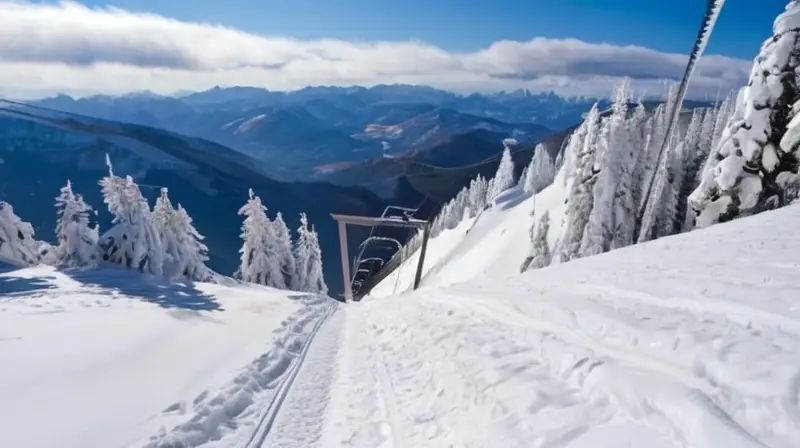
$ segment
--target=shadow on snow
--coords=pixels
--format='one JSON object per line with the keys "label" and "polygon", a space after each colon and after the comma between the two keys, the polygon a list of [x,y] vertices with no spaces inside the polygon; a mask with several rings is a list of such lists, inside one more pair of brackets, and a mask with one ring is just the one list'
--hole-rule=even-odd
{"label": "shadow on snow", "polygon": [[[116,292],[121,295],[146,301],[168,309],[184,309],[196,311],[221,311],[222,308],[213,296],[199,291],[191,281],[185,279],[171,280],[144,274],[107,264],[102,264],[97,267],[89,269],[66,268],[57,270],[62,274],[83,285],[87,290],[102,289],[108,292]],[[7,265],[0,264],[0,274],[4,274],[0,279],[0,298],[4,295],[15,295],[57,289],[57,279],[51,276],[21,277],[8,275],[15,269]]]}

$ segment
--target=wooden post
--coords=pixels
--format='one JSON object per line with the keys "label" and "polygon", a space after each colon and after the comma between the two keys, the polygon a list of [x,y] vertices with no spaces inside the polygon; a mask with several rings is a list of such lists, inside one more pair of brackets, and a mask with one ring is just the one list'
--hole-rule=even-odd
{"label": "wooden post", "polygon": [[430,223],[426,223],[423,228],[423,237],[421,246],[420,251],[420,256],[417,268],[414,284],[414,290],[418,289],[419,285],[421,281],[424,262],[426,252],[427,244],[429,238],[430,228]]}
{"label": "wooden post", "polygon": [[338,221],[338,225],[340,246],[343,278],[344,282],[343,286],[344,288],[345,302],[349,302],[353,300],[353,294],[351,284],[348,250],[346,228],[346,223],[342,221]]}

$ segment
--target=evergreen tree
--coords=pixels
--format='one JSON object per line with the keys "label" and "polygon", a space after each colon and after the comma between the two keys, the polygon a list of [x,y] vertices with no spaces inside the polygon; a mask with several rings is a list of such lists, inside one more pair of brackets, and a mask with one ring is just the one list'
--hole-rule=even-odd
{"label": "evergreen tree", "polygon": [[307,291],[312,293],[325,295],[329,292],[324,280],[322,261],[322,255],[317,232],[312,228],[308,235],[308,246],[309,250],[308,269],[306,277]]}
{"label": "evergreen tree", "polygon": [[293,246],[290,231],[282,217],[282,215],[279,211],[273,224],[277,247],[277,255],[284,278],[285,285],[289,286],[293,285],[293,277],[296,272],[295,260],[293,252]]}
{"label": "evergreen tree", "polygon": [[800,119],[796,105],[800,95],[800,3],[792,0],[787,6],[785,12],[776,19],[773,27],[774,35],[764,43],[755,60],[749,83],[739,95],[735,114],[742,118],[730,120],[714,155],[713,167],[705,174],[700,186],[690,196],[691,204],[698,216],[698,224],[703,225],[730,220],[740,216],[787,204],[792,200],[786,194],[790,184],[797,181],[800,164]]}
{"label": "evergreen tree", "polygon": [[90,266],[96,264],[99,260],[100,255],[99,248],[99,234],[98,227],[90,227],[90,215],[93,209],[86,204],[80,195],[75,195],[72,190],[71,182],[67,181],[66,185],[60,189],[60,195],[56,198],[57,216],[56,231],[58,246],[55,251],[57,263],[70,266]]}
{"label": "evergreen tree", "polygon": [[110,161],[107,155],[107,163],[109,170],[109,175],[100,181],[105,202],[108,206],[109,212],[113,215],[112,226],[100,239],[100,245],[104,260],[144,272],[159,275],[163,273],[163,250],[159,236],[153,224],[150,208],[133,179],[129,176],[122,178],[114,174]]}
{"label": "evergreen tree", "polygon": [[197,231],[193,225],[191,217],[179,203],[178,207],[174,214],[173,219],[174,226],[178,237],[178,246],[179,250],[178,255],[175,259],[175,271],[188,278],[199,281],[208,281],[213,278],[214,272],[204,264],[208,261],[208,248],[202,241],[206,238]]}
{"label": "evergreen tree", "polygon": [[[596,255],[610,250],[617,228],[618,221],[627,220],[620,199],[630,191],[630,181],[635,152],[630,143],[629,130],[626,126],[627,108],[629,97],[629,85],[626,79],[616,90],[612,107],[612,114],[602,122],[600,134],[597,143],[597,152],[593,169],[596,175],[592,193],[592,206],[580,250],[581,256]],[[623,187],[619,188],[621,182]]]}
{"label": "evergreen tree", "polygon": [[629,121],[625,123],[626,147],[628,152],[621,155],[623,164],[620,170],[616,195],[614,202],[614,223],[612,239],[610,249],[615,249],[634,244],[638,206],[641,195],[641,185],[638,184],[637,169],[640,165],[641,159],[644,155],[644,149],[647,144],[647,134],[649,130],[649,122],[644,106],[639,103]]}
{"label": "evergreen tree", "polygon": [[239,214],[245,217],[242,227],[241,237],[244,243],[240,250],[241,258],[241,264],[237,274],[243,281],[281,288],[285,287],[283,276],[278,259],[275,252],[275,237],[272,231],[272,224],[266,216],[266,207],[262,205],[260,198],[250,189],[248,202],[240,208]]}
{"label": "evergreen tree", "polygon": [[534,150],[534,155],[529,165],[526,169],[526,176],[523,177],[524,183],[524,191],[529,194],[536,194],[551,184],[555,175],[555,166],[546,147],[542,144],[538,144]]}
{"label": "evergreen tree", "polygon": [[538,269],[550,265],[551,261],[551,253],[547,237],[549,232],[549,211],[546,211],[536,225],[536,229],[532,236],[530,262],[526,269]]}
{"label": "evergreen tree", "polygon": [[[159,235],[164,253],[164,263],[168,271],[170,266],[175,263],[175,258],[179,251],[177,237],[173,223],[173,218],[175,211],[168,196],[168,188],[161,188],[159,198],[157,198],[152,212],[152,219],[153,225]],[[171,272],[169,276],[175,273]]]}
{"label": "evergreen tree", "polygon": [[0,260],[16,266],[24,267],[40,263],[39,244],[35,239],[34,229],[31,224],[23,221],[15,214],[12,206],[8,202],[0,201]]}
{"label": "evergreen tree", "polygon": [[485,178],[478,174],[478,177],[471,182],[469,189],[469,198],[468,198],[470,210],[473,212],[473,216],[477,216],[485,207],[487,203],[488,188],[488,184]]}
{"label": "evergreen tree", "polygon": [[300,213],[300,226],[297,230],[297,239],[294,248],[295,270],[295,274],[292,278],[292,289],[296,291],[309,291],[309,281],[308,274],[310,267],[311,252],[310,231],[308,228],[308,221],[305,213]]}
{"label": "evergreen tree", "polygon": [[210,280],[213,276],[213,272],[206,266],[208,247],[201,241],[205,238],[193,226],[191,218],[183,207],[179,204],[177,209],[173,208],[168,196],[168,188],[162,188],[153,210],[153,224],[159,234],[164,252],[164,273],[170,277],[183,276],[192,280],[203,281]]}
{"label": "evergreen tree", "polygon": [[599,113],[597,103],[591,109],[582,125],[585,129],[581,134],[581,147],[576,149],[580,151],[574,159],[575,174],[570,187],[567,199],[567,208],[565,216],[565,229],[559,245],[557,262],[565,262],[579,257],[585,231],[593,205],[593,189],[596,178],[596,174],[594,170],[595,153],[599,131]]}
{"label": "evergreen tree", "polygon": [[508,145],[506,145],[503,152],[497,172],[493,180],[489,195],[490,199],[495,199],[498,195],[514,185],[514,164],[512,158],[510,149]]}

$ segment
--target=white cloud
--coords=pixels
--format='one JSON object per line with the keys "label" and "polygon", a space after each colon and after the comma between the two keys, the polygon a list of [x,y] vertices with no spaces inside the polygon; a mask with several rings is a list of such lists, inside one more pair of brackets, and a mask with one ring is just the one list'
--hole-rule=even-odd
{"label": "white cloud", "polygon": [[[370,85],[393,82],[426,84],[456,91],[493,91],[507,89],[553,90],[565,95],[604,95],[623,76],[631,77],[641,93],[660,94],[665,80],[680,79],[687,56],[663,53],[643,47],[588,43],[579,40],[538,38],[525,42],[501,41],[472,53],[454,53],[423,42],[350,42],[332,39],[304,41],[286,37],[257,35],[213,24],[183,22],[152,14],[127,11],[113,7],[92,9],[78,3],[64,2],[54,5],[0,1],[0,95],[18,97],[40,96],[61,92],[79,95],[147,90],[166,94],[180,89],[201,90],[216,85],[248,85],[280,90],[300,88],[309,85]],[[752,62],[720,56],[706,56],[700,63],[690,92],[697,96],[738,87],[746,82]]]}

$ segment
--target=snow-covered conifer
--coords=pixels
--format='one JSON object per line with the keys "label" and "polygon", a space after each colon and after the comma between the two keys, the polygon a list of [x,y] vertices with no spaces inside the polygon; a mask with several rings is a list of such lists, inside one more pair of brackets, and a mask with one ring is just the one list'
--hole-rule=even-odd
{"label": "snow-covered conifer", "polygon": [[282,215],[279,211],[273,224],[276,241],[277,252],[276,252],[284,278],[285,285],[289,286],[293,284],[293,277],[296,272],[295,260],[293,252],[293,246],[290,231],[282,217]]}
{"label": "snow-covered conifer", "polygon": [[292,277],[292,284],[291,289],[298,291],[308,291],[308,275],[311,255],[310,240],[310,231],[308,227],[308,221],[305,213],[300,213],[300,226],[297,230],[297,238],[293,252],[295,263],[295,273]]}
{"label": "snow-covered conifer", "polygon": [[488,182],[480,174],[478,177],[471,182],[469,189],[469,199],[468,197],[469,207],[473,216],[477,216],[483,210],[487,203]]}
{"label": "snow-covered conifer", "polygon": [[174,259],[175,267],[175,272],[193,280],[204,281],[210,280],[215,274],[205,264],[208,259],[208,248],[202,241],[206,238],[199,233],[193,224],[193,220],[182,206],[179,203],[173,217],[174,226],[178,237],[178,245],[179,251],[177,255]]}
{"label": "snow-covered conifer", "polygon": [[153,225],[150,208],[133,179],[129,176],[122,178],[113,173],[110,161],[107,156],[107,162],[109,169],[109,175],[100,181],[105,202],[108,206],[109,212],[113,215],[112,228],[103,234],[100,240],[100,245],[104,260],[143,272],[160,275],[163,269],[164,253],[158,233]]}
{"label": "snow-covered conifer", "polygon": [[26,266],[35,265],[40,262],[39,249],[39,242],[35,240],[34,230],[31,224],[20,219],[15,213],[12,206],[8,202],[0,201],[0,260],[13,265],[22,267]]}
{"label": "snow-covered conifer", "polygon": [[529,165],[526,170],[526,176],[523,177],[524,183],[524,191],[529,194],[535,194],[551,184],[555,175],[555,166],[547,149],[543,144],[538,144],[534,150],[534,155]]}
{"label": "snow-covered conifer", "polygon": [[599,114],[598,105],[594,104],[581,126],[583,129],[580,135],[581,148],[574,148],[579,153],[574,157],[575,175],[571,185],[567,199],[567,208],[565,216],[565,229],[559,244],[557,262],[565,262],[579,257],[581,245],[586,227],[593,205],[593,189],[596,178],[594,168],[595,154],[599,131]]}
{"label": "snow-covered conifer", "polygon": [[538,269],[550,265],[551,261],[551,253],[547,237],[549,232],[549,211],[546,211],[540,219],[532,236],[530,262],[526,269]]}
{"label": "snow-covered conifer", "polygon": [[266,207],[262,205],[260,198],[250,189],[248,202],[240,208],[239,214],[245,217],[240,236],[243,241],[243,245],[239,252],[241,256],[241,264],[237,273],[243,281],[280,288],[284,288],[285,284],[278,257],[276,255],[276,245],[273,227],[266,214]]}
{"label": "snow-covered conifer", "polygon": [[325,295],[328,291],[324,278],[323,272],[322,257],[318,234],[312,227],[308,235],[309,256],[307,276],[306,277],[307,291],[312,293]]}
{"label": "snow-covered conifer", "polygon": [[697,222],[700,226],[730,220],[740,216],[786,204],[791,199],[786,197],[786,180],[793,178],[800,167],[800,114],[797,101],[800,95],[800,2],[792,1],[786,6],[786,11],[775,20],[773,28],[774,35],[764,43],[754,62],[748,85],[740,92],[735,113],[742,119],[730,119],[714,155],[713,167],[705,173],[701,184],[690,196],[691,204],[698,216]]}
{"label": "snow-covered conifer", "polygon": [[495,176],[492,180],[492,186],[488,198],[493,199],[506,190],[514,185],[514,165],[509,146],[505,145],[499,166]]}
{"label": "snow-covered conifer", "polygon": [[56,199],[57,215],[56,232],[58,245],[54,252],[57,263],[70,266],[90,266],[96,264],[100,259],[98,226],[90,227],[90,221],[91,207],[85,203],[82,197],[73,193],[71,182],[68,180],[66,185],[60,189],[60,194]]}
{"label": "snow-covered conifer", "polygon": [[202,241],[204,238],[193,225],[191,218],[183,207],[179,204],[177,209],[173,208],[168,196],[168,191],[163,187],[154,207],[152,219],[161,239],[164,252],[164,273],[170,277],[184,276],[193,280],[203,281],[212,278],[212,273],[206,265],[208,248]]}
{"label": "snow-covered conifer", "polygon": [[620,199],[629,194],[633,167],[636,152],[631,146],[630,133],[626,123],[629,95],[629,84],[627,79],[616,89],[612,109],[612,114],[602,122],[593,169],[596,174],[592,192],[592,207],[581,244],[580,255],[585,256],[600,254],[611,249],[618,223],[631,222],[632,217],[626,215],[631,214],[630,203],[620,204]]}

